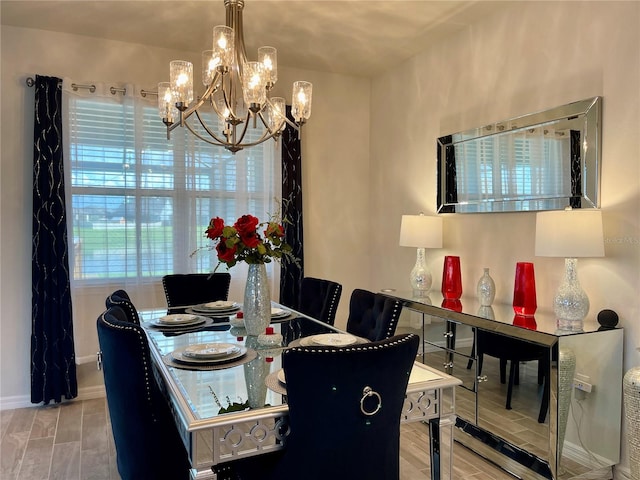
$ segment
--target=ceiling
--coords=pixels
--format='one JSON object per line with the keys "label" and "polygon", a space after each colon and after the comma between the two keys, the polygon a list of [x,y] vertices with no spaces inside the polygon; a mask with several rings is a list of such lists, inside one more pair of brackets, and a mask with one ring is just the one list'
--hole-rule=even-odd
{"label": "ceiling", "polygon": [[[263,44],[277,47],[279,64],[294,67],[360,76],[372,76],[384,71],[420,52],[438,40],[461,29],[506,4],[489,0],[471,1],[389,0],[385,1],[309,0],[292,1],[272,0],[245,0],[244,31],[248,57],[255,60],[257,48]],[[210,49],[212,26],[225,23],[224,0],[191,1],[175,0],[134,1],[116,0],[109,1],[1,0],[0,17],[2,25],[8,25],[70,33],[194,52]]]}

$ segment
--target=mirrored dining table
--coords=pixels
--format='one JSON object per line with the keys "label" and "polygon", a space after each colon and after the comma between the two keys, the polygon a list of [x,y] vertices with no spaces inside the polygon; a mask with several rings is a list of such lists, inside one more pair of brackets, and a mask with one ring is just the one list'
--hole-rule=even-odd
{"label": "mirrored dining table", "polygon": [[[204,323],[201,330],[157,328],[159,320],[167,311],[141,311],[142,324],[147,332],[153,364],[154,375],[170,406],[192,466],[191,479],[215,479],[212,466],[240,458],[263,454],[285,447],[289,430],[286,397],[286,386],[281,371],[281,354],[285,349],[307,344],[320,333],[347,333],[284,306],[273,303],[273,311],[279,312],[270,325],[277,339],[283,337],[278,346],[268,342],[274,339],[248,336],[235,318],[235,314]],[[411,372],[401,422],[422,421],[428,425],[431,479],[450,479],[452,475],[452,435],[455,422],[455,386],[461,383],[458,379],[416,361]],[[234,352],[226,361],[181,362],[187,358],[184,350],[209,344],[222,345]]]}

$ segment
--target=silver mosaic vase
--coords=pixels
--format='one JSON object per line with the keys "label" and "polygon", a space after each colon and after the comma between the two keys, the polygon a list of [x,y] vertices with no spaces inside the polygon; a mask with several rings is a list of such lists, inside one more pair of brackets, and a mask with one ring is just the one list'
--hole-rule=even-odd
{"label": "silver mosaic vase", "polygon": [[249,336],[257,336],[265,332],[267,326],[269,325],[271,317],[271,304],[269,286],[265,264],[249,264],[247,280],[245,287],[243,308],[245,328]]}
{"label": "silver mosaic vase", "polygon": [[640,367],[634,367],[626,372],[623,381],[624,402],[627,431],[627,438],[629,454],[629,460],[632,480],[640,480]]}
{"label": "silver mosaic vase", "polygon": [[[265,382],[267,377],[270,372],[270,363],[266,363],[264,356],[260,354],[253,360],[244,364],[244,371],[247,394],[247,400],[250,408],[255,409],[264,407],[266,403],[267,387]],[[245,342],[246,347],[255,349],[259,347],[257,336],[248,336]]]}
{"label": "silver mosaic vase", "polygon": [[568,348],[559,348],[558,371],[558,447],[559,451],[558,460],[561,462],[567,423],[571,406],[571,396],[573,388],[573,381],[575,373],[576,363],[576,357],[574,351]]}

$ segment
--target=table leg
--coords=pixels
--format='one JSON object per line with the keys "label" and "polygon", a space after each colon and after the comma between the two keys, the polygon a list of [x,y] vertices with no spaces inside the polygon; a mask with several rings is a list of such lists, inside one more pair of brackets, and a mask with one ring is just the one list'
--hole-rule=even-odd
{"label": "table leg", "polygon": [[431,480],[440,480],[441,476],[440,471],[440,422],[439,418],[429,419],[430,452]]}
{"label": "table leg", "polygon": [[455,424],[455,414],[451,414],[429,420],[431,467],[431,480],[451,480],[453,477],[453,428]]}

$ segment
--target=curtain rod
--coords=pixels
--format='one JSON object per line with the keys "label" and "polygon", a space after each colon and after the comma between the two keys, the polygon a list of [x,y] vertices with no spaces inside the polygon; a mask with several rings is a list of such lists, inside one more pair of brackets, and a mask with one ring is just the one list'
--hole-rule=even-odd
{"label": "curtain rod", "polygon": [[[92,93],[96,92],[96,87],[94,84],[88,85],[78,84],[72,83],[71,88],[75,91],[82,89],[88,90]],[[126,88],[118,87],[111,86],[109,90],[112,95],[119,93],[126,94]],[[140,93],[142,97],[151,96],[157,96],[157,91],[152,91],[141,89]],[[33,87],[35,84],[35,80],[31,77],[27,77],[26,82],[27,87]]]}

